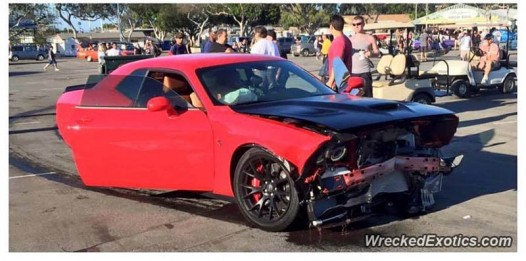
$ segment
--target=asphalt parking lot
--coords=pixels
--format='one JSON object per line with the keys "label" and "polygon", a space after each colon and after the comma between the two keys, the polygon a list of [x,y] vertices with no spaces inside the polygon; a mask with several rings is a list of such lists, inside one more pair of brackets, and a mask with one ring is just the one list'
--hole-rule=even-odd
{"label": "asphalt parking lot", "polygon": [[[309,252],[446,251],[517,251],[517,93],[503,95],[495,90],[482,91],[471,99],[459,99],[452,96],[437,98],[436,106],[447,108],[457,113],[461,120],[455,137],[444,153],[465,155],[463,164],[450,176],[444,179],[442,190],[435,198],[437,205],[430,213],[414,218],[402,218],[391,216],[378,216],[351,226],[328,229],[306,229],[277,233],[266,232],[249,226],[231,200],[198,193],[126,190],[122,189],[85,187],[77,175],[71,153],[56,130],[55,119],[55,102],[66,86],[83,84],[89,74],[97,74],[97,64],[71,58],[59,58],[59,72],[41,70],[46,63],[27,61],[9,64],[9,252],[152,252],[163,251],[205,252],[210,251]],[[365,248],[363,235],[374,234],[397,236],[402,234],[419,236],[428,233],[447,236],[511,236],[514,242],[510,248],[388,248]],[[288,55],[290,59],[313,73],[322,65],[313,57],[292,57]],[[451,51],[446,58],[454,58],[456,53]]]}

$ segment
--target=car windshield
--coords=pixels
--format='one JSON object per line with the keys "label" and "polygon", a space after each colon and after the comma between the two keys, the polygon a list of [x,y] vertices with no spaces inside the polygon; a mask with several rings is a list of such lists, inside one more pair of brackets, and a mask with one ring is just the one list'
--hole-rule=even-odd
{"label": "car windshield", "polygon": [[205,68],[196,71],[202,83],[215,105],[233,105],[274,101],[281,100],[301,98],[330,94],[334,94],[334,92],[311,74],[293,63],[288,61],[265,61],[261,62],[253,62],[234,64],[225,66]]}

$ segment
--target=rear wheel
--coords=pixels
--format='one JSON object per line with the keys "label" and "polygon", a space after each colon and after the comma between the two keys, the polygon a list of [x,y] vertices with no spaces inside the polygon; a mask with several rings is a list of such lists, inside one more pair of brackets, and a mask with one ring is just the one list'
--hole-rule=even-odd
{"label": "rear wheel", "polygon": [[251,223],[267,231],[282,231],[291,225],[296,218],[300,209],[298,195],[289,171],[283,162],[271,154],[259,148],[252,148],[245,153],[241,158],[236,168],[233,183],[235,196],[242,214]]}
{"label": "rear wheel", "polygon": [[506,77],[503,82],[498,88],[500,92],[505,94],[508,93],[515,92],[516,90],[516,83],[514,79],[515,76],[511,74],[507,76]]}
{"label": "rear wheel", "polygon": [[12,56],[12,59],[11,60],[15,62],[19,61],[19,57],[17,56]]}
{"label": "rear wheel", "polygon": [[310,55],[308,54],[310,54],[308,49],[303,49],[301,53],[302,55],[302,56],[306,57]]}
{"label": "rear wheel", "polygon": [[466,98],[470,97],[471,93],[470,86],[467,81],[460,79],[455,81],[451,84],[451,88],[455,96],[462,98]]}
{"label": "rear wheel", "polygon": [[44,56],[42,55],[38,55],[37,58],[38,61],[40,61],[44,60]]}
{"label": "rear wheel", "polygon": [[418,103],[430,105],[433,101],[430,95],[423,93],[419,93],[415,95],[412,100],[414,102],[418,102]]}

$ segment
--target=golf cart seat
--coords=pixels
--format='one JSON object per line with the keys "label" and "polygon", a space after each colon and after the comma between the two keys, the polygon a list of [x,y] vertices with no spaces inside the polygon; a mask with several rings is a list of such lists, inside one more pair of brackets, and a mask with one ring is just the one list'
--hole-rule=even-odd
{"label": "golf cart seat", "polygon": [[[405,80],[406,58],[405,54],[399,54],[393,57],[390,55],[383,55],[377,66],[377,70],[380,75],[377,80],[372,83],[373,88],[381,88],[391,86],[397,84],[403,83]],[[385,80],[378,80],[383,75],[385,75]],[[391,79],[387,79],[387,75],[389,75]]]}

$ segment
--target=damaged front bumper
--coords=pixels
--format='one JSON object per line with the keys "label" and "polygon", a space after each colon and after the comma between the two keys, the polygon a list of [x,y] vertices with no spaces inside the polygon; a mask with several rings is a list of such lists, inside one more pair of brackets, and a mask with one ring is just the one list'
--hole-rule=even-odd
{"label": "damaged front bumper", "polygon": [[311,226],[332,226],[346,224],[366,218],[373,214],[373,209],[383,204],[391,205],[403,201],[403,208],[407,213],[414,214],[425,211],[435,203],[433,194],[441,190],[442,177],[452,172],[453,168],[459,165],[463,155],[451,158],[427,157],[414,157],[396,156],[386,161],[360,169],[352,170],[345,166],[335,167],[322,171],[318,170],[319,180],[318,189],[310,191],[309,198],[306,202]]}

